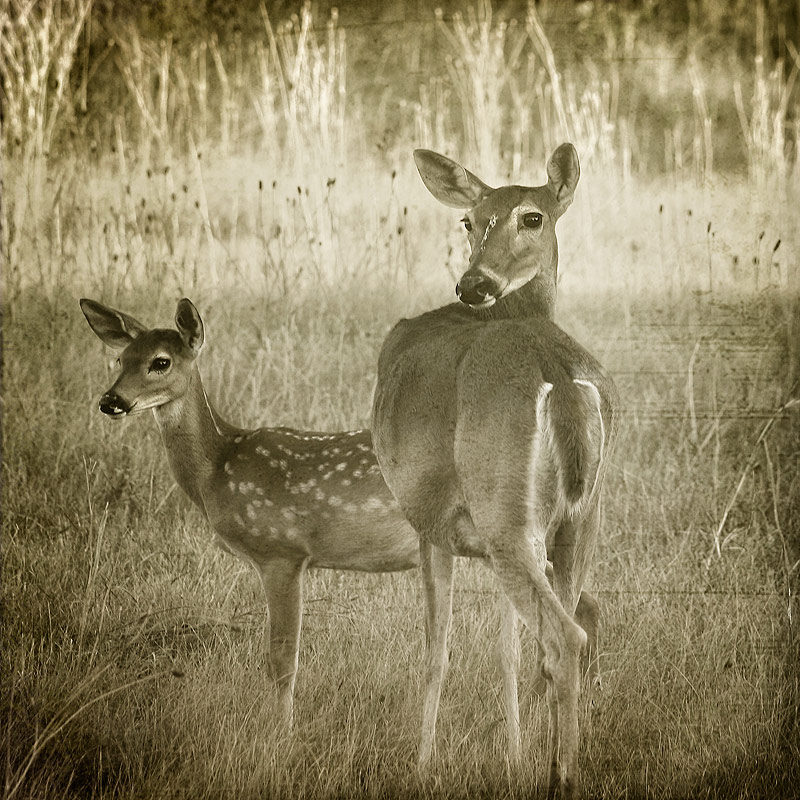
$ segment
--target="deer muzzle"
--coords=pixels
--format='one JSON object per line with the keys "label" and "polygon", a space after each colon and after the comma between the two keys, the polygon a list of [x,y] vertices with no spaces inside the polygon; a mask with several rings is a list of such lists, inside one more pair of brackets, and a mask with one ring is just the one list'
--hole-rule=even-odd
{"label": "deer muzzle", "polygon": [[112,417],[119,417],[129,413],[130,409],[129,404],[116,394],[112,392],[108,392],[101,397],[99,403],[99,407],[102,413]]}
{"label": "deer muzzle", "polygon": [[492,304],[500,294],[502,289],[494,279],[481,271],[468,270],[461,278],[456,287],[456,293],[460,301],[474,307],[484,307]]}

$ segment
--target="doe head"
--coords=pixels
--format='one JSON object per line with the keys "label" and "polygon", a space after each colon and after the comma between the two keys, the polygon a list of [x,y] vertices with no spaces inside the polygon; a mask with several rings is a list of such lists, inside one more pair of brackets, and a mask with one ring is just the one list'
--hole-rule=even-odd
{"label": "doe head", "polygon": [[177,305],[175,321],[177,330],[165,329],[149,329],[133,317],[89,299],[80,299],[81,309],[91,328],[100,339],[117,353],[121,371],[115,383],[100,399],[99,406],[103,413],[116,418],[162,406],[182,396],[188,388],[194,363],[204,344],[204,328],[199,313],[190,300],[183,298]]}
{"label": "doe head", "polygon": [[554,298],[558,256],[555,223],[571,203],[580,175],[579,162],[575,146],[565,142],[554,151],[547,163],[547,183],[538,187],[512,186],[492,188],[455,161],[429,150],[414,150],[414,159],[423,182],[436,199],[448,206],[467,210],[462,220],[468,234],[471,253],[468,268],[456,285],[456,293],[461,301],[473,307],[484,308],[518,289],[538,276],[548,290],[551,283]]}

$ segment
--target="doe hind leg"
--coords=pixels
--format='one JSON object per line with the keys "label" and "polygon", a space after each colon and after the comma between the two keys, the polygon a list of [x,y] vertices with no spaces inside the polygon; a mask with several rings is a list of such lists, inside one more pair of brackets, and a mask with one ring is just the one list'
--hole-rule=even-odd
{"label": "doe hind leg", "polygon": [[[601,688],[601,678],[599,668],[599,643],[600,607],[595,597],[590,592],[583,590],[580,595],[576,607],[574,617],[575,622],[582,627],[587,635],[587,644],[581,654],[580,669],[581,674],[591,689]],[[537,668],[532,689],[533,693],[540,696],[545,694],[546,688],[546,682],[541,667],[541,659],[537,659]],[[546,572],[552,586],[552,567],[548,562]]]}
{"label": "doe hind leg", "polygon": [[575,620],[587,634],[587,645],[581,659],[581,673],[585,678],[591,690],[600,690],[602,686],[599,665],[599,632],[600,610],[597,600],[590,592],[583,591],[579,598],[575,613]]}
{"label": "doe hind leg", "polygon": [[536,631],[542,657],[542,671],[547,682],[548,704],[550,712],[548,759],[551,764],[548,795],[553,796],[559,791],[568,799],[574,794],[578,743],[578,701],[580,685],[580,655],[586,644],[587,636],[558,599],[545,573],[546,557],[543,542],[531,542],[520,532],[514,544],[492,547],[491,562],[505,592],[524,621],[532,631]]}

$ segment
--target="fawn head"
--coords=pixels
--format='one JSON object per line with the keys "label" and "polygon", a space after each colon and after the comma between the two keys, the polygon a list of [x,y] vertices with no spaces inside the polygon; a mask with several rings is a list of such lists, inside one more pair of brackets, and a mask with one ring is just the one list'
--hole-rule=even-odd
{"label": "fawn head", "polygon": [[539,187],[508,186],[493,189],[456,162],[433,151],[419,149],[414,151],[415,162],[423,182],[436,199],[448,206],[468,210],[462,220],[469,236],[471,255],[468,268],[456,285],[456,293],[461,301],[475,308],[485,308],[539,276],[547,291],[551,282],[554,299],[558,252],[554,224],[571,203],[580,173],[578,155],[573,145],[565,142],[556,149],[547,163],[548,183]]}
{"label": "fawn head", "polygon": [[113,385],[100,399],[99,406],[103,413],[115,418],[161,406],[182,396],[188,387],[195,359],[199,354],[204,342],[204,330],[201,318],[191,301],[185,298],[177,304],[175,322],[177,330],[163,329],[148,329],[133,317],[89,299],[80,299],[80,306],[91,328],[102,341],[119,353],[118,362],[121,367],[121,373]]}

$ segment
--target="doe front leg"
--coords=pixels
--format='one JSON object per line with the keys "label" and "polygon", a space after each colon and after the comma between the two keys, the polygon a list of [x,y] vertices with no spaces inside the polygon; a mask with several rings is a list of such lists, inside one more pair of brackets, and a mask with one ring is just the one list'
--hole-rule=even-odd
{"label": "doe front leg", "polygon": [[269,623],[270,643],[269,661],[271,676],[277,688],[279,715],[280,721],[288,732],[293,724],[293,705],[294,689],[297,670],[302,613],[302,579],[305,568],[305,562],[276,559],[261,568],[261,575],[267,597],[270,617]]}
{"label": "doe front leg", "polygon": [[452,612],[453,570],[453,556],[446,552],[426,542],[420,544],[421,564],[423,578],[426,622],[425,692],[422,727],[418,763],[420,769],[425,769],[430,761],[435,743],[435,730],[442,687],[448,666],[447,639]]}

